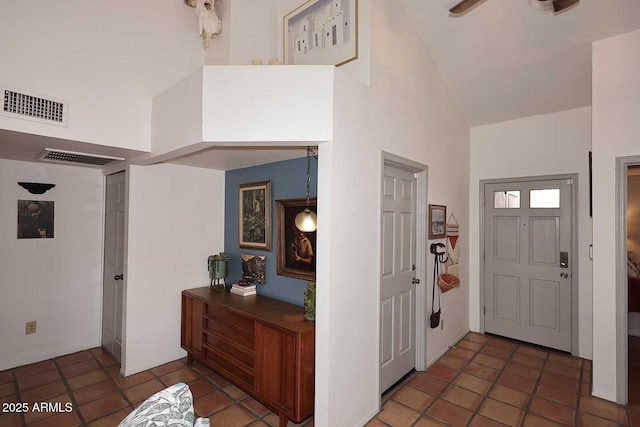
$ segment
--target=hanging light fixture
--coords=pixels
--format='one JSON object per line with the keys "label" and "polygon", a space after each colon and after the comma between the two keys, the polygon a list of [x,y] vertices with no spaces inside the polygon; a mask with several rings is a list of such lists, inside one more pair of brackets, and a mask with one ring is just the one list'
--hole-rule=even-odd
{"label": "hanging light fixture", "polygon": [[316,213],[310,210],[310,158],[312,154],[311,148],[308,145],[307,150],[307,163],[306,186],[306,208],[295,216],[295,225],[300,231],[307,232],[314,232],[317,228],[317,218]]}

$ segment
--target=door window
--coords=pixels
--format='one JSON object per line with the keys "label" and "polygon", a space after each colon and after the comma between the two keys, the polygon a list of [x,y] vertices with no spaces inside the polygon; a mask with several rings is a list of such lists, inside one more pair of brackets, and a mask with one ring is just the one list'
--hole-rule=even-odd
{"label": "door window", "polygon": [[494,209],[515,209],[520,208],[520,191],[494,191]]}
{"label": "door window", "polygon": [[530,208],[560,208],[560,189],[542,189],[540,190],[530,190]]}

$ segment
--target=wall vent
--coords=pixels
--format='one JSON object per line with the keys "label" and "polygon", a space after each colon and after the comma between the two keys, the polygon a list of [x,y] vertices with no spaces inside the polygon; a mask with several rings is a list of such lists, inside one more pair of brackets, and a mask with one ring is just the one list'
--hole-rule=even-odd
{"label": "wall vent", "polygon": [[15,89],[5,86],[0,85],[2,108],[0,108],[0,115],[8,117],[15,118],[64,127],[67,127],[68,109],[68,102],[63,100],[45,96],[24,90]]}
{"label": "wall vent", "polygon": [[115,161],[122,161],[124,158],[96,155],[92,154],[68,151],[46,148],[38,155],[37,159],[40,160],[50,162],[81,165],[97,167],[101,167]]}

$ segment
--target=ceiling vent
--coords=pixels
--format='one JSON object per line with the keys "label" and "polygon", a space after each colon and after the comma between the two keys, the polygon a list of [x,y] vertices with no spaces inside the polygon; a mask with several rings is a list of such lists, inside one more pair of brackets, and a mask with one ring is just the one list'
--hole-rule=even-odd
{"label": "ceiling vent", "polygon": [[101,167],[115,161],[121,161],[125,158],[105,156],[68,151],[45,148],[39,155],[37,159],[42,161],[59,163],[80,165],[97,167]]}
{"label": "ceiling vent", "polygon": [[5,86],[0,85],[2,107],[0,110],[0,115],[8,117],[32,121],[45,124],[67,127],[68,107],[68,102],[63,100],[45,96],[31,92],[15,89]]}

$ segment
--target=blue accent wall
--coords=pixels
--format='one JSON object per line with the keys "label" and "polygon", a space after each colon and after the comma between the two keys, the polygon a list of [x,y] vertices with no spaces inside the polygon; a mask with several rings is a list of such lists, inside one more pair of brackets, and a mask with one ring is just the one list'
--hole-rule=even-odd
{"label": "blue accent wall", "polygon": [[[227,171],[225,175],[225,252],[231,256],[226,283],[230,285],[236,282],[242,278],[241,259],[241,254],[250,254],[266,256],[266,270],[267,284],[256,286],[259,294],[302,306],[304,297],[304,291],[308,281],[282,276],[276,274],[276,262],[277,238],[275,230],[275,200],[301,198],[306,197],[306,158],[302,158],[241,169]],[[271,252],[243,248],[239,248],[238,231],[239,224],[238,211],[238,189],[241,184],[256,182],[271,181],[271,218],[272,248]],[[311,157],[311,184],[310,189],[311,197],[316,197],[317,191],[317,160]]]}

